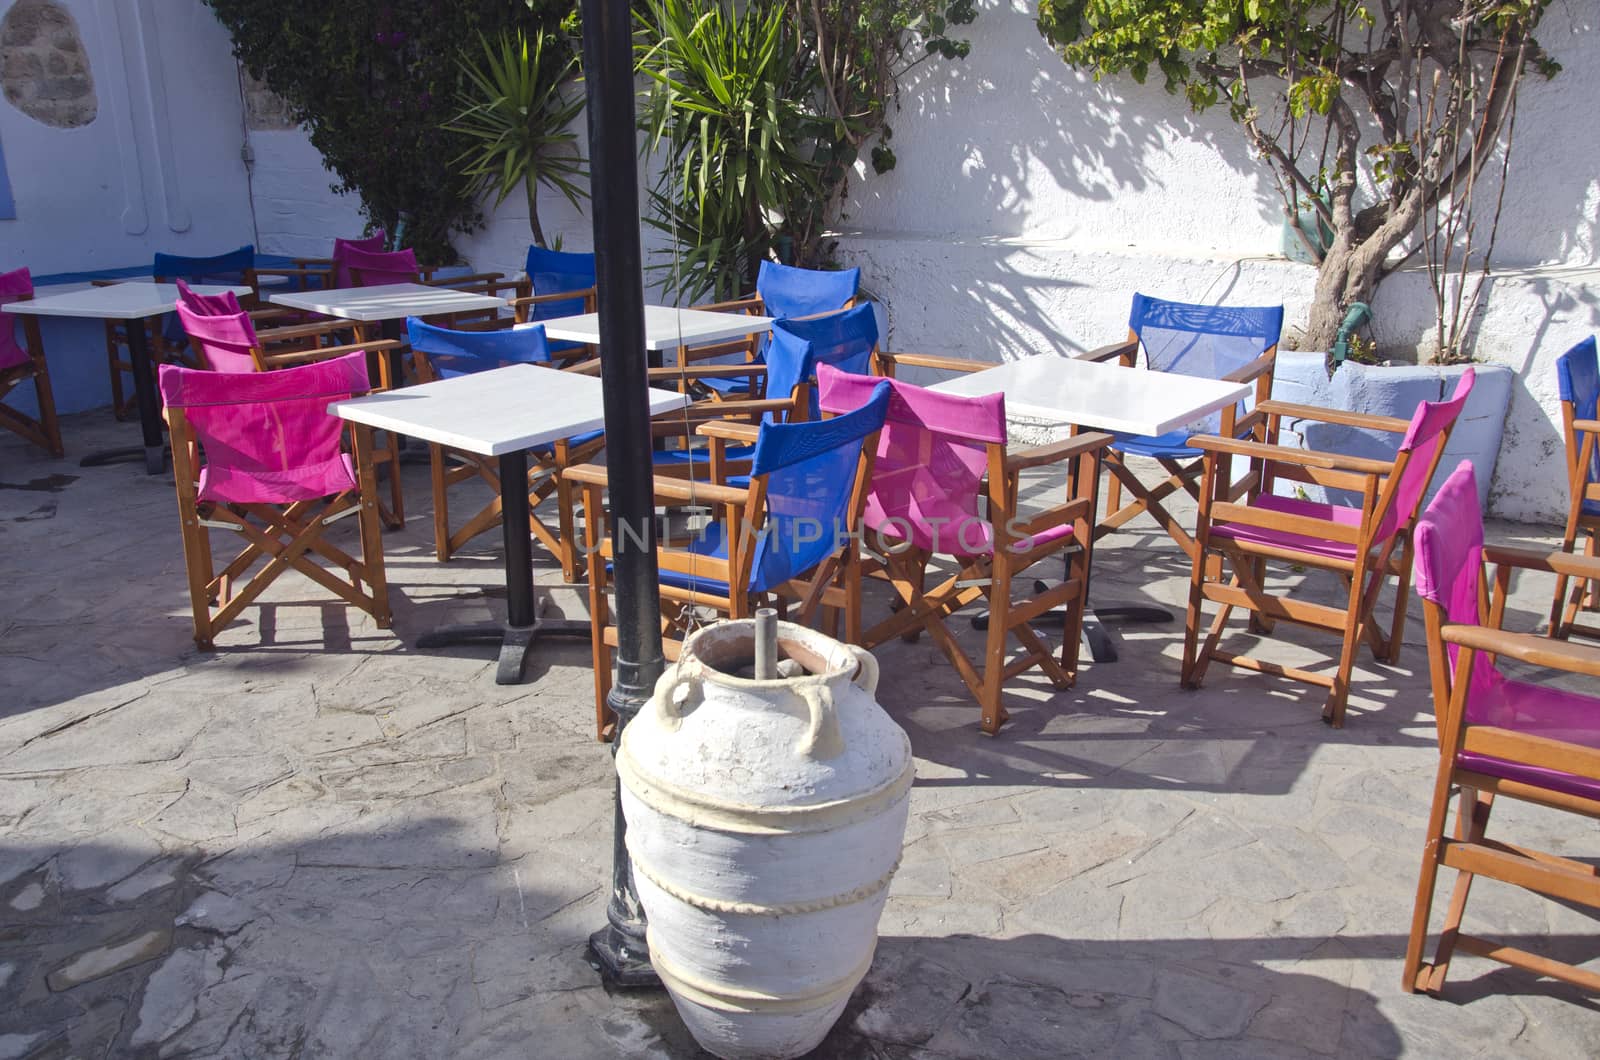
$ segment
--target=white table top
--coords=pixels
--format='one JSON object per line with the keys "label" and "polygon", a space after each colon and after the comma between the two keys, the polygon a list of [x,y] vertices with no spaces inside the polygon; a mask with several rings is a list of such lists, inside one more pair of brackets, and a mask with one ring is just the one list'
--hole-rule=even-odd
{"label": "white table top", "polygon": [[929,389],[969,397],[1003,392],[1008,414],[1081,426],[1086,428],[1153,436],[1173,431],[1249,397],[1253,386],[1040,354],[940,382]]}
{"label": "white table top", "polygon": [[[530,365],[516,365],[331,403],[329,412],[351,421],[483,455],[498,456],[601,428],[604,424],[601,379]],[[654,415],[681,407],[686,399],[676,392],[652,388],[648,391],[650,413]]]}
{"label": "white table top", "polygon": [[399,319],[410,316],[423,316],[501,308],[509,303],[498,297],[412,283],[319,291],[300,291],[271,294],[267,299],[271,303],[339,318],[365,322]]}
{"label": "white table top", "polygon": [[[157,316],[173,311],[179,295],[177,285],[135,281],[100,287],[92,286],[64,293],[47,295],[7,305],[7,312],[32,315],[125,320]],[[199,285],[190,287],[197,294],[216,295],[231,291],[239,297],[253,293],[249,286],[217,285]]]}
{"label": "white table top", "polygon": [[[651,351],[663,351],[736,338],[753,333],[770,331],[773,318],[734,313],[645,305],[645,348]],[[595,344],[600,342],[599,314],[591,313],[542,321],[548,339]]]}

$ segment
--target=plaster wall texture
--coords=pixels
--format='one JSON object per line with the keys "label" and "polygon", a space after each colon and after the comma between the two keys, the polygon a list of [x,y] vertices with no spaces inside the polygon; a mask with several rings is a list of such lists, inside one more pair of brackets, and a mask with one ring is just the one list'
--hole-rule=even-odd
{"label": "plaster wall texture", "polygon": [[[1038,37],[1031,3],[981,4],[970,57],[962,63],[927,63],[910,81],[895,128],[896,169],[879,176],[860,163],[841,227],[839,261],[863,267],[864,282],[888,309],[888,347],[995,361],[1042,353],[1072,355],[1124,336],[1129,299],[1135,290],[1193,302],[1284,303],[1289,329],[1304,319],[1313,293],[1314,269],[1282,259],[1281,208],[1274,188],[1223,113],[1194,114],[1155,83],[1140,86],[1126,78],[1100,83],[1065,66]],[[1554,81],[1528,80],[1519,107],[1511,180],[1478,332],[1477,357],[1516,371],[1489,508],[1501,518],[1548,523],[1564,516],[1553,358],[1600,326],[1594,283],[1600,276],[1600,148],[1572,133],[1593,123],[1586,111],[1600,94],[1600,43],[1593,11],[1574,5],[1555,5],[1544,21],[1539,39],[1566,68]],[[1372,332],[1380,347],[1407,348],[1426,341],[1435,325],[1431,287],[1420,270],[1388,278],[1375,300]]]}
{"label": "plaster wall texture", "polygon": [[[144,265],[159,251],[201,255],[221,252],[252,241],[253,235],[241,148],[240,96],[227,34],[201,0],[62,0],[79,28],[100,104],[93,122],[76,128],[53,128],[0,100],[0,136],[17,205],[17,219],[0,222],[0,261],[9,267],[25,263],[35,274]],[[13,4],[0,0],[0,15]]]}
{"label": "plaster wall texture", "polygon": [[[26,265],[36,274],[148,265],[157,251],[199,255],[218,253],[253,241],[251,206],[240,149],[242,143],[240,97],[227,35],[201,0],[59,0],[76,22],[99,102],[92,122],[75,128],[51,127],[0,99],[0,140],[16,201],[16,219],[0,221],[0,269]],[[41,323],[58,407],[63,414],[106,405],[111,400],[101,327],[93,322],[46,319]],[[32,414],[31,388],[22,388],[7,399]],[[14,5],[0,0],[0,17]]]}

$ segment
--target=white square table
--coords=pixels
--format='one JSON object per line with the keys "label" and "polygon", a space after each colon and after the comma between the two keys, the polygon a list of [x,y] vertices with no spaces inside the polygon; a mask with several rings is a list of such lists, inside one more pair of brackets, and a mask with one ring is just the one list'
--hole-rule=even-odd
{"label": "white square table", "polygon": [[[179,295],[177,285],[135,281],[105,286],[93,286],[9,304],[7,311],[15,314],[134,321],[162,315],[173,311]],[[126,331],[142,436],[142,446],[90,454],[80,461],[80,466],[97,466],[143,455],[148,474],[161,474],[165,467],[165,454],[158,396],[151,372],[150,352],[144,326],[127,326]],[[241,297],[254,293],[249,286],[219,285],[197,285],[190,289],[201,295],[217,295],[230,291]]]}
{"label": "white square table", "polygon": [[[603,427],[602,383],[599,378],[530,365],[511,366],[331,403],[328,411],[346,420],[499,459],[507,599],[506,622],[445,627],[425,634],[416,642],[419,649],[498,639],[501,644],[496,676],[497,684],[520,683],[526,655],[539,633],[589,636],[589,622],[539,622],[533,584],[527,484],[528,449]],[[654,388],[647,392],[651,416],[684,406],[684,395]]]}
{"label": "white square table", "polygon": [[270,303],[359,322],[397,322],[409,316],[428,316],[503,308],[508,304],[504,298],[414,283],[339,289],[275,293],[268,298]]}
{"label": "white square table", "polygon": [[[277,293],[268,296],[268,301],[274,304],[362,323],[379,323],[382,339],[401,338],[401,321],[410,316],[423,317],[503,308],[510,303],[498,297],[415,283]],[[400,386],[400,349],[389,352],[389,386]]]}
{"label": "white square table", "polygon": [[[965,396],[1004,394],[1007,414],[1081,427],[1138,435],[1156,436],[1174,431],[1250,397],[1253,386],[1086,360],[1039,354],[943,381],[929,388],[944,393]],[[1087,610],[1082,632],[1095,662],[1116,661],[1116,650],[1100,623],[1102,617],[1137,623],[1157,623],[1173,621],[1171,613],[1158,608],[1121,606]]]}
{"label": "white square table", "polygon": [[[736,313],[646,305],[644,309],[645,347],[648,352],[658,354],[672,350],[733,339],[754,333],[770,331],[774,318]],[[535,322],[543,325],[548,339],[597,345],[600,341],[599,313],[590,313]],[[661,358],[652,358],[653,365]]]}
{"label": "white square table", "polygon": [[930,390],[967,397],[1003,393],[1008,414],[1087,428],[1139,435],[1160,435],[1195,422],[1250,397],[1253,386],[1078,359],[1039,354],[936,383]]}

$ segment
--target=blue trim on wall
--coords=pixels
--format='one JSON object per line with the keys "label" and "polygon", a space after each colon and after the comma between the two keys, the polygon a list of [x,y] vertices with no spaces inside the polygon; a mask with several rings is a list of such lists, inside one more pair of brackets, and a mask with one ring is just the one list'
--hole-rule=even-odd
{"label": "blue trim on wall", "polygon": [[6,169],[3,143],[0,143],[0,220],[14,219],[16,215],[14,199]]}

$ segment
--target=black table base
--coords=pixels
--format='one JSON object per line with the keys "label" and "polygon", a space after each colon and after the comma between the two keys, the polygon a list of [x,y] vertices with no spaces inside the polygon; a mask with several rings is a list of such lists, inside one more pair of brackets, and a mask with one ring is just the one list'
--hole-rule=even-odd
{"label": "black table base", "polygon": [[106,450],[89,454],[80,461],[80,467],[95,467],[136,460],[143,457],[147,474],[158,475],[165,471],[167,450],[164,442],[160,413],[160,405],[155,382],[152,378],[147,332],[144,319],[126,320],[126,332],[143,445]]}
{"label": "black table base", "polygon": [[542,604],[536,600],[533,582],[527,482],[527,453],[521,450],[499,456],[507,597],[507,619],[503,622],[487,622],[445,626],[423,635],[416,643],[417,648],[428,649],[466,643],[501,642],[495,681],[499,684],[517,684],[523,680],[527,655],[540,635],[590,637],[590,623],[561,620],[545,622],[537,617]]}
{"label": "black table base", "polygon": [[540,635],[581,637],[586,640],[591,636],[591,625],[587,622],[558,620],[549,622],[537,621],[527,626],[514,626],[506,622],[485,622],[445,626],[423,635],[415,642],[418,648],[431,649],[469,643],[500,642],[495,682],[504,685],[521,683],[524,679],[526,659]]}

